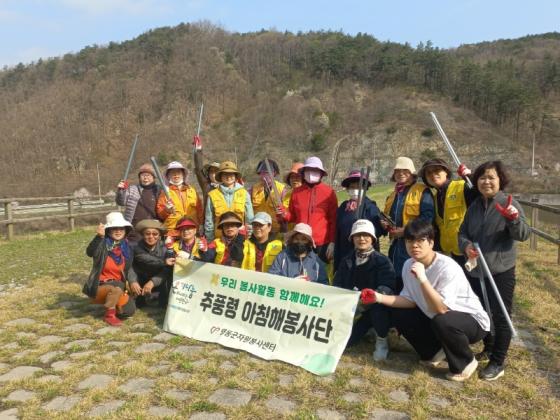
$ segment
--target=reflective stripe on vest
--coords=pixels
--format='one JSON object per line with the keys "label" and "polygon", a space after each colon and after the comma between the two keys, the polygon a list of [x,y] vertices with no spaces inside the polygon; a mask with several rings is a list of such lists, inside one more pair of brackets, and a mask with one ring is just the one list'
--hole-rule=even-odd
{"label": "reflective stripe on vest", "polygon": [[[262,272],[267,272],[274,261],[276,257],[282,250],[282,241],[276,239],[269,242],[266,247],[264,252],[262,264]],[[249,244],[248,251],[248,260],[246,269],[256,271],[256,245],[250,241],[245,242]],[[244,266],[246,265],[244,260]]]}
{"label": "reflective stripe on vest", "polygon": [[[406,226],[408,222],[417,218],[420,214],[420,206],[422,194],[427,187],[423,184],[416,183],[411,186],[406,194],[402,218],[402,226]],[[395,190],[387,197],[384,212],[385,214],[389,215],[396,195]]]}
{"label": "reflective stripe on vest", "polygon": [[[467,207],[464,195],[464,191],[465,181],[461,180],[450,181],[445,196],[443,218],[438,213],[438,208],[436,204],[436,223],[439,229],[440,241],[440,245],[443,252],[448,255],[452,253],[456,255],[463,255],[459,248],[458,239],[459,230],[467,210]],[[434,200],[436,195],[434,192]]]}

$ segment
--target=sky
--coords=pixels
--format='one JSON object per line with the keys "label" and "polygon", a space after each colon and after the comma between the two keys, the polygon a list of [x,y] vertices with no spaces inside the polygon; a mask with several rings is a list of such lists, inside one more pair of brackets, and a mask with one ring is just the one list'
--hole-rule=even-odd
{"label": "sky", "polygon": [[151,29],[164,26],[173,26],[183,22],[209,21],[233,32],[249,32],[264,29],[274,29],[279,31],[340,30],[347,34],[367,33],[382,41],[407,42],[413,46],[429,40],[437,47],[450,48],[465,44],[556,31],[560,31],[560,1],[554,0],[331,0],[278,0],[274,1],[258,0],[14,0],[0,0],[0,67],[25,63],[78,51],[89,44],[105,45],[112,41],[117,42],[131,39]]}

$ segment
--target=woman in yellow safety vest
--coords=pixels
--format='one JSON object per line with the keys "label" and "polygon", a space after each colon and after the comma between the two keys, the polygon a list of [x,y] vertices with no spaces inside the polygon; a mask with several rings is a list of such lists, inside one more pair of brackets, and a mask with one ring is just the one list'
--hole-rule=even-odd
{"label": "woman in yellow safety vest", "polygon": [[252,235],[247,242],[249,246],[248,248],[249,252],[247,261],[244,265],[248,266],[248,269],[260,272],[267,272],[278,254],[282,251],[283,247],[282,241],[276,238],[276,234],[272,232],[272,224],[273,220],[269,214],[265,212],[257,212],[252,222]]}
{"label": "woman in yellow safety vest", "polygon": [[246,189],[237,181],[241,179],[241,174],[234,163],[230,161],[225,161],[220,164],[220,168],[216,174],[216,178],[220,183],[219,187],[212,190],[208,193],[208,200],[206,204],[205,213],[204,231],[206,236],[209,241],[221,236],[221,231],[217,225],[220,218],[225,212],[232,212],[238,216],[242,223],[246,225],[250,223],[253,218],[253,209],[250,196]]}
{"label": "woman in yellow safety vest", "polygon": [[241,218],[234,213],[228,211],[221,215],[217,225],[221,232],[220,236],[212,241],[205,250],[200,249],[200,256],[203,261],[228,266],[246,269],[250,269],[251,263],[254,265],[250,260],[249,241],[238,232],[243,225]]}
{"label": "woman in yellow safety vest", "polygon": [[176,230],[180,232],[180,239],[173,244],[173,250],[177,258],[181,258],[189,260],[201,260],[200,252],[207,250],[207,240],[203,237],[199,239],[196,235],[198,228],[198,226],[195,221],[187,217],[185,217],[177,222]]}
{"label": "woman in yellow safety vest", "polygon": [[[285,207],[289,207],[289,196],[286,200],[288,190],[285,184],[274,179],[279,173],[279,167],[275,160],[268,159],[269,165],[273,173],[271,175],[268,171],[265,160],[261,160],[257,165],[256,172],[259,176],[260,180],[249,189],[254,212],[264,212],[270,215],[272,220],[272,232],[277,233],[281,232],[283,233],[287,232],[287,223],[280,224],[276,218],[276,208],[281,204]],[[276,197],[276,190],[280,196]],[[273,187],[273,181],[276,189]]]}
{"label": "woman in yellow safety vest", "polygon": [[383,218],[381,222],[385,230],[389,231],[389,236],[392,241],[389,250],[389,257],[395,269],[397,293],[401,291],[403,286],[402,277],[402,269],[405,261],[409,258],[403,237],[404,229],[407,223],[417,218],[433,223],[434,213],[434,204],[432,195],[428,187],[422,184],[417,183],[417,174],[412,160],[407,157],[397,157],[391,180],[396,182],[394,191],[388,196],[385,205],[384,213],[394,221],[396,225],[392,225]]}
{"label": "woman in yellow safety vest", "polygon": [[[451,170],[448,164],[443,159],[436,158],[425,161],[419,173],[425,184],[431,187],[435,202],[435,219],[437,230],[435,247],[443,253],[451,257],[463,267],[466,261],[459,247],[458,234],[468,207],[480,194],[476,188],[469,188],[464,179],[456,180],[451,180]],[[461,164],[457,172],[461,177],[466,178],[471,172],[465,165]]]}

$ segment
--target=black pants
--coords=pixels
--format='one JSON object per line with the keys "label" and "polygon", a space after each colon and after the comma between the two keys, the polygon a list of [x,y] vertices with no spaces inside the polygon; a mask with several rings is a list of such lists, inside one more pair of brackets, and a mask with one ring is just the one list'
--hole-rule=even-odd
{"label": "black pants", "polygon": [[[484,350],[490,354],[490,360],[500,365],[504,363],[510,344],[512,336],[506,318],[502,312],[497,300],[496,296],[487,278],[484,278],[491,312],[490,316],[493,323],[495,332],[494,336],[488,335],[484,341]],[[509,315],[511,314],[515,284],[515,266],[505,272],[493,275],[494,280]],[[471,277],[471,272],[468,279],[474,292],[478,295],[482,303],[484,302],[479,277]]]}
{"label": "black pants", "polygon": [[329,243],[327,243],[316,247],[315,250],[316,253],[321,260],[326,264],[329,262],[326,256],[326,253]]}
{"label": "black pants", "polygon": [[347,345],[350,346],[357,344],[369,330],[372,326],[374,328],[378,337],[384,338],[387,337],[388,331],[390,327],[390,309],[387,307],[380,304],[373,304],[367,311],[363,312],[360,318],[353,326],[350,338]]}
{"label": "black pants", "polygon": [[413,347],[423,360],[431,360],[442,347],[446,355],[450,371],[454,373],[460,373],[473,359],[473,354],[469,346],[481,340],[487,334],[470,314],[456,311],[449,311],[444,314],[439,314],[430,319],[418,308],[408,309],[393,308],[392,313],[393,321],[396,327]]}

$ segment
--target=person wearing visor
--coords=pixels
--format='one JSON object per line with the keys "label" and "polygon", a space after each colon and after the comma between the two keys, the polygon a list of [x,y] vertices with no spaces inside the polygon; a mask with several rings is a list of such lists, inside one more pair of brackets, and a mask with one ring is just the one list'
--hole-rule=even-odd
{"label": "person wearing visor", "polygon": [[304,223],[299,223],[285,236],[286,249],[281,252],[276,258],[268,271],[271,274],[324,284],[328,284],[328,279],[325,264],[313,250],[315,246],[311,227]]}
{"label": "person wearing visor", "polygon": [[173,250],[177,258],[200,261],[201,257],[200,252],[205,252],[208,246],[206,238],[203,237],[199,238],[196,235],[198,230],[198,226],[195,221],[187,217],[185,217],[177,222],[176,229],[180,234],[179,240],[173,244]]}
{"label": "person wearing visor", "polygon": [[326,263],[332,260],[334,255],[336,224],[336,214],[338,203],[336,195],[333,189],[321,181],[327,174],[323,167],[322,161],[317,157],[311,157],[305,160],[304,165],[300,170],[303,178],[303,185],[293,190],[288,209],[282,205],[277,208],[276,216],[280,222],[304,223],[311,227],[317,255]]}

